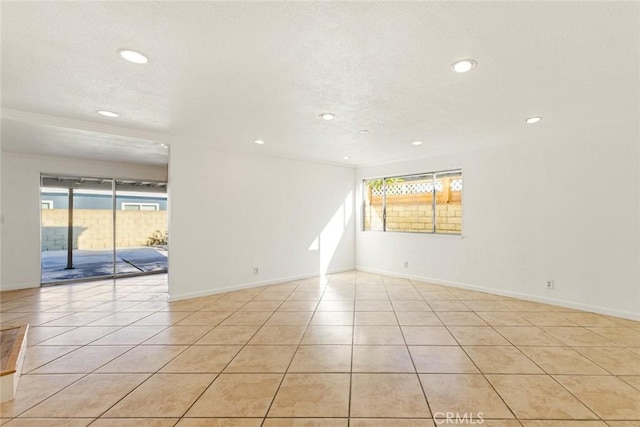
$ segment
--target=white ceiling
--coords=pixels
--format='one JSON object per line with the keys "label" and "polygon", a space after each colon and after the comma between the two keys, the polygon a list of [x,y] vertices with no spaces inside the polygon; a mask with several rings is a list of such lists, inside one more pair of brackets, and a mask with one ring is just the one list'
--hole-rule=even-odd
{"label": "white ceiling", "polygon": [[[168,154],[168,149],[158,140],[126,136],[127,131],[116,133],[104,131],[86,130],[87,126],[65,126],[61,120],[52,120],[48,117],[19,115],[7,111],[2,123],[2,150],[9,152],[15,152],[39,155],[43,154],[64,157],[80,158],[100,161],[123,162],[162,166],[167,164]],[[42,120],[46,122],[55,124],[43,124]]]}
{"label": "white ceiling", "polygon": [[[2,2],[2,150],[21,151],[156,164],[166,162],[166,152],[158,143],[213,146],[358,166],[422,157],[507,143],[530,143],[542,138],[575,138],[625,123],[638,122],[640,3],[626,2],[256,2]],[[116,53],[125,47],[147,54],[150,63],[136,66],[121,59]],[[470,74],[452,73],[450,64],[461,58],[474,58],[479,64]],[[101,109],[119,112],[121,117],[111,120],[94,113]],[[524,124],[525,117],[542,115],[545,119],[537,125]],[[318,118],[320,112],[334,112],[337,118],[329,123]],[[258,146],[251,141],[264,138],[266,145]],[[421,147],[410,145],[413,140],[425,141]]]}

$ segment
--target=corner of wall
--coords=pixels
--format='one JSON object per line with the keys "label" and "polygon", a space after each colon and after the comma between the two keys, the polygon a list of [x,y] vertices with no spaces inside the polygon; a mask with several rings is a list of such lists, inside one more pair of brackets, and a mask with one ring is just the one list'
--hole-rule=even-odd
{"label": "corner of wall", "polygon": [[2,174],[3,152],[0,146],[0,290],[3,290],[4,282],[2,276],[3,269],[2,268],[2,243],[4,231],[4,216],[3,205],[2,200],[5,193],[2,187],[2,181],[3,183]]}

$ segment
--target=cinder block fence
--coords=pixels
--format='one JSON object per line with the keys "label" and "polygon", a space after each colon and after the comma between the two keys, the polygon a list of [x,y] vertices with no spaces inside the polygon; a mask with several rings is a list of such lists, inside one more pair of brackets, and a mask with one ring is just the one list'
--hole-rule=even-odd
{"label": "cinder block fence", "polygon": [[[74,249],[105,249],[113,247],[112,232],[113,217],[111,210],[89,209],[79,209],[74,211],[73,218],[73,235]],[[144,246],[155,231],[165,232],[167,228],[167,211],[120,211],[116,212],[116,247]],[[44,209],[41,211],[42,217],[42,250],[46,251],[67,249],[68,221],[68,209]]]}

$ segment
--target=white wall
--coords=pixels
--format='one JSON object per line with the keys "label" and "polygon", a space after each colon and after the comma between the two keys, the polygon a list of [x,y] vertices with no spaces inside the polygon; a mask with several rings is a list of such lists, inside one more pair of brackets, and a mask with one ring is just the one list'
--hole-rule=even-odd
{"label": "white wall", "polygon": [[[640,149],[636,139],[611,131],[607,145],[594,135],[562,144],[538,141],[449,156],[363,168],[358,170],[309,162],[207,149],[172,147],[170,175],[170,296],[174,300],[244,287],[353,268],[402,275],[640,319]],[[160,168],[3,153],[0,162],[1,204],[6,221],[1,227],[1,290],[38,286],[40,277],[39,212],[39,173],[166,179],[166,169]],[[437,170],[462,167],[464,174],[464,237],[361,231],[360,182],[362,178]],[[554,290],[544,289],[547,278],[556,281]],[[260,276],[253,276],[253,266],[260,267]],[[408,270],[402,267],[404,259],[410,262]]]}
{"label": "white wall", "polygon": [[40,173],[79,175],[95,177],[112,177],[138,179],[163,180],[167,179],[167,167],[159,167],[99,162],[53,157],[45,157],[3,152],[1,160],[1,197],[4,221],[1,227],[1,256],[0,289],[5,290],[40,286],[40,204],[39,199]]}
{"label": "white wall", "polygon": [[[396,274],[548,302],[626,317],[640,319],[640,217],[639,148],[637,132],[621,125],[608,131],[606,139],[596,136],[600,131],[584,137],[541,135],[523,143],[457,155],[363,168],[357,171],[358,202],[360,198],[360,180],[364,178],[458,168],[463,168],[463,236],[425,235],[398,233],[363,232],[359,201],[356,240],[356,264],[358,269]],[[545,288],[546,279],[555,280],[555,288],[549,291]],[[403,268],[403,260],[409,260],[409,269]]]}
{"label": "white wall", "polygon": [[2,280],[1,278],[3,269],[2,266],[2,239],[4,232],[4,213],[2,209],[2,164],[3,154],[0,149],[0,289],[2,289]]}
{"label": "white wall", "polygon": [[[169,259],[169,293],[172,300],[220,292],[227,290],[330,272],[354,269],[354,255],[353,184],[356,172],[350,168],[280,158],[222,151],[207,148],[181,147],[177,144],[171,148],[170,177],[170,229],[171,255]],[[254,265],[260,269],[259,276],[253,274]]]}

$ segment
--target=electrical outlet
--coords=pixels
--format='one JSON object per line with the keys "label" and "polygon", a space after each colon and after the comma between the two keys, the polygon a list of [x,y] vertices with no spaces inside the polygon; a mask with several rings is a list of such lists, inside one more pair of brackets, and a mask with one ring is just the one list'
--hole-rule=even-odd
{"label": "electrical outlet", "polygon": [[259,275],[260,273],[259,274],[259,269],[258,267],[254,267],[253,270],[253,274],[255,275]]}
{"label": "electrical outlet", "polygon": [[407,268],[409,267],[409,263],[408,261],[404,261],[403,266],[405,267],[403,268]]}
{"label": "electrical outlet", "polygon": [[548,280],[546,283],[546,288],[548,289],[552,289],[554,288],[554,284],[553,280]]}

